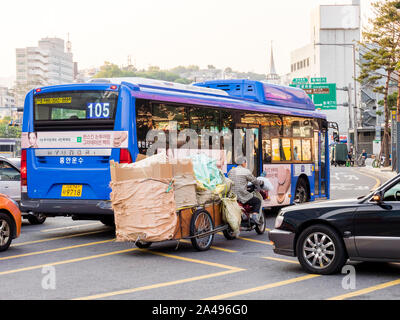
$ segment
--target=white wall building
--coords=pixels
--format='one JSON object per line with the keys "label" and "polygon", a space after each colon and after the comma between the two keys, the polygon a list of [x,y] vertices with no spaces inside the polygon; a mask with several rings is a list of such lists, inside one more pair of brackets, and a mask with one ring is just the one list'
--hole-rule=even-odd
{"label": "white wall building", "polygon": [[12,117],[14,112],[16,111],[16,107],[15,100],[13,93],[6,87],[0,87],[0,117],[3,118],[4,116],[8,116]]}
{"label": "white wall building", "polygon": [[39,86],[63,84],[68,83],[72,83],[74,79],[74,66],[72,52],[70,52],[70,45],[68,45],[69,50],[65,51],[64,40],[59,38],[44,38],[39,41],[38,47],[16,48],[16,66],[17,76],[16,80],[17,102],[17,106],[23,106],[25,96],[28,91]]}
{"label": "white wall building", "polygon": [[[311,13],[311,39],[310,43],[291,52],[291,69],[290,78],[299,78],[326,77],[328,83],[336,83],[337,88],[343,88],[351,84],[354,90],[354,73],[353,44],[356,46],[358,41],[360,41],[360,0],[353,0],[352,4],[342,5],[320,5]],[[339,106],[348,101],[348,95],[346,91],[337,90],[337,110],[324,110],[320,112],[326,113],[329,121],[334,121],[338,123],[341,135],[347,135],[349,127],[349,107]],[[360,87],[357,82],[357,105],[359,105],[360,99]],[[356,77],[359,75],[358,67],[356,64]],[[354,91],[352,92],[352,103],[354,103]],[[358,60],[358,53],[356,50],[356,60]]]}

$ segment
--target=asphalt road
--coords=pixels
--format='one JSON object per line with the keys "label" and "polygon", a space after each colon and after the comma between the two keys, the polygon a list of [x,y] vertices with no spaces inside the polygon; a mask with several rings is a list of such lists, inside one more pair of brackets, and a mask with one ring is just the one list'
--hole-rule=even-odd
{"label": "asphalt road", "polygon": [[[306,274],[294,258],[275,255],[267,235],[258,235],[254,232],[242,232],[239,239],[228,241],[221,234],[216,234],[212,249],[205,252],[196,252],[187,241],[178,242],[173,241],[154,244],[149,250],[139,250],[132,244],[115,242],[113,229],[94,221],[73,221],[69,218],[48,218],[43,225],[33,226],[24,221],[21,237],[15,240],[9,250],[0,254],[0,297],[6,299],[162,299],[195,299],[276,300],[289,299],[400,299],[399,280],[400,264],[376,263],[351,263],[356,269],[355,289],[344,289],[342,285],[345,275],[321,276]],[[380,182],[378,178],[363,174],[356,168],[332,168],[332,199],[356,197],[365,194]],[[273,228],[275,216],[268,214],[268,228]]]}

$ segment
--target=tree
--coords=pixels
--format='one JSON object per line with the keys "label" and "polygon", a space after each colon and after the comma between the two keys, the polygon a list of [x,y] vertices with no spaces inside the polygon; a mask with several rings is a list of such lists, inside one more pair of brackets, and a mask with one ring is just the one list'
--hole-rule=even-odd
{"label": "tree", "polygon": [[161,68],[157,66],[149,66],[147,70],[141,70],[139,71],[134,68],[126,68],[122,69],[115,64],[109,62],[105,62],[103,66],[100,67],[100,71],[93,77],[98,78],[102,78],[125,77],[138,77],[155,79],[168,81],[182,83],[187,84],[192,82],[188,79],[181,78],[179,74],[175,72],[166,70],[161,70]]}
{"label": "tree", "polygon": [[[400,16],[397,9],[400,8],[400,1],[385,0],[383,1],[378,1],[372,4],[375,17],[369,20],[370,24],[363,32],[363,41],[361,44],[366,52],[363,57],[365,60],[361,65],[361,73],[357,80],[364,84],[373,85],[374,91],[383,94],[383,102],[385,119],[384,134],[382,142],[381,154],[385,154],[385,161],[384,166],[389,166],[390,152],[389,148],[390,134],[389,124],[390,114],[388,99],[390,82],[394,80],[398,81],[398,72],[399,68],[398,64],[400,53]],[[379,84],[380,79],[385,81],[384,85]],[[398,86],[400,91],[400,83]]]}
{"label": "tree", "polygon": [[95,78],[109,78],[116,77],[133,76],[134,72],[126,71],[121,70],[117,65],[106,61],[103,66],[100,67],[100,71],[95,75]]}

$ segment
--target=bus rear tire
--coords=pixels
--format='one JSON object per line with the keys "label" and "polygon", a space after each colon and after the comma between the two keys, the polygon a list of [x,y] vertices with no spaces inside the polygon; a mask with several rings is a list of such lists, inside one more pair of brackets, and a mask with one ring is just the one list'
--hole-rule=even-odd
{"label": "bus rear tire", "polygon": [[42,213],[34,213],[36,214],[31,214],[27,216],[28,221],[33,225],[39,225],[44,223],[47,217]]}
{"label": "bus rear tire", "polygon": [[115,227],[115,223],[114,218],[113,216],[108,216],[100,218],[100,223],[101,221],[104,225],[112,227]]}

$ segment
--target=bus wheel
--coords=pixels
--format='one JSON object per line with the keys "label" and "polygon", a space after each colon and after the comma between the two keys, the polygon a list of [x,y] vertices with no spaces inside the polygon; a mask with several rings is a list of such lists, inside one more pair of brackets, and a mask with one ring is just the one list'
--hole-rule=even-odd
{"label": "bus wheel", "polygon": [[103,224],[107,226],[114,227],[115,225],[114,217],[112,216],[105,216],[107,217],[102,217],[100,220]]}
{"label": "bus wheel", "polygon": [[304,203],[309,201],[309,198],[307,185],[304,179],[302,177],[297,183],[297,185],[295,191],[294,203],[297,204],[299,204]]}
{"label": "bus wheel", "polygon": [[42,213],[36,213],[34,214],[29,214],[27,218],[30,223],[30,224],[35,225],[39,225],[44,223],[46,219],[46,216]]}

